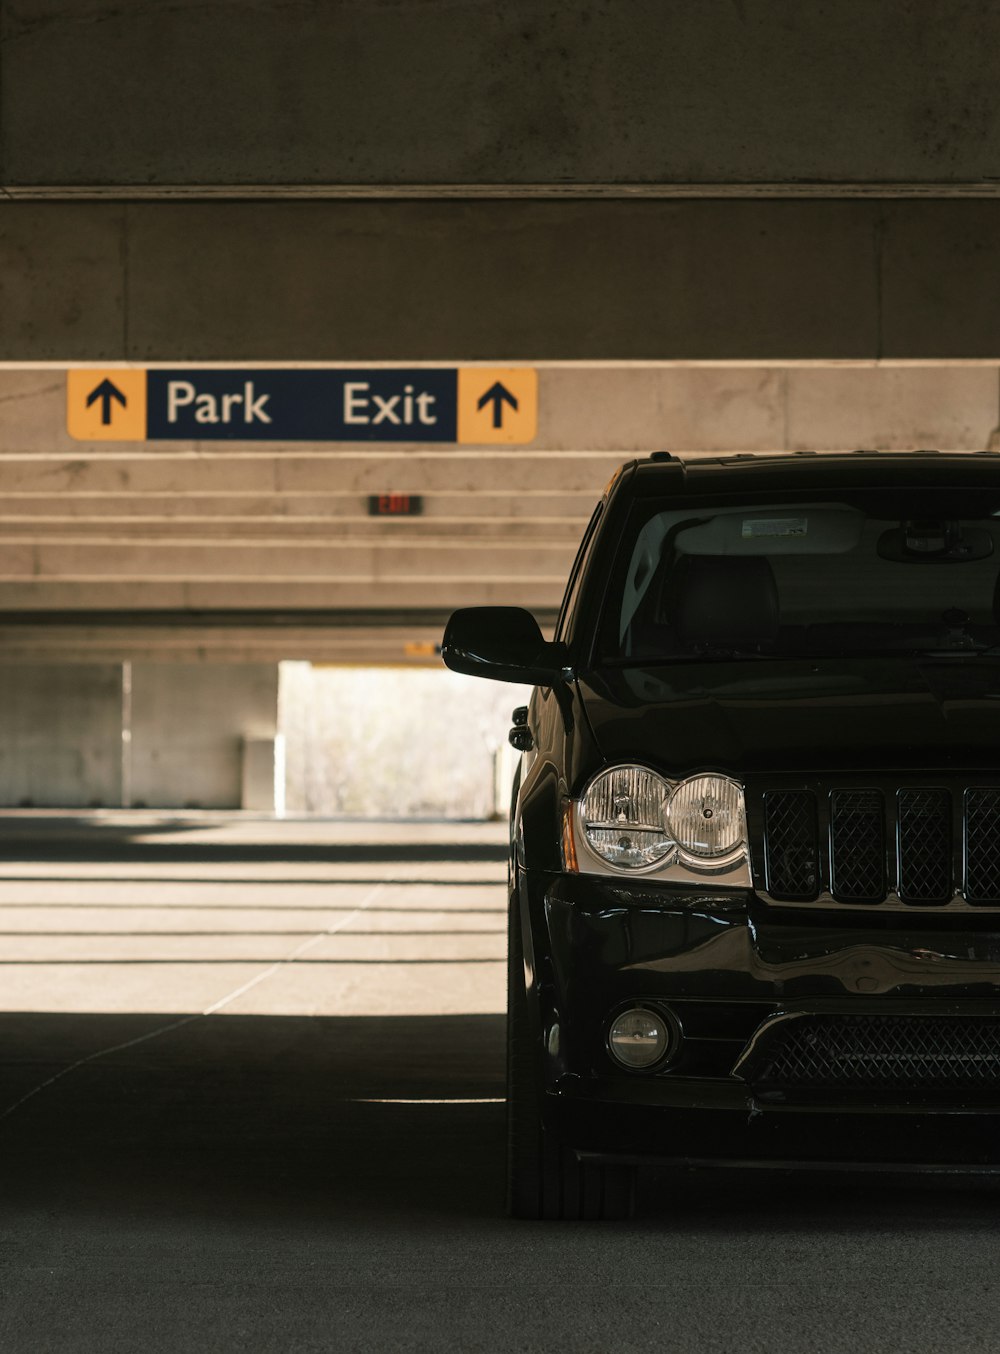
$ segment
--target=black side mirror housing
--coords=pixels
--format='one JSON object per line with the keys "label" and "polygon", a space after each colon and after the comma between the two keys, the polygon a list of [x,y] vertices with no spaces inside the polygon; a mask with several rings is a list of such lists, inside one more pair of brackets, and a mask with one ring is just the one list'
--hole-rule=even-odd
{"label": "black side mirror housing", "polygon": [[568,650],[562,642],[546,642],[536,620],[528,611],[513,607],[476,607],[462,609],[453,613],[446,626],[441,649],[442,659],[451,670],[490,679],[550,687],[573,676],[568,664]]}

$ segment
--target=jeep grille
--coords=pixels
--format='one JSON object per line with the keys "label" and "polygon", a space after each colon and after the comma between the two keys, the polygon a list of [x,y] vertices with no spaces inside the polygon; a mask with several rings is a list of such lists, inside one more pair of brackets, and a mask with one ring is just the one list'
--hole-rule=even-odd
{"label": "jeep grille", "polygon": [[826,902],[856,907],[889,905],[927,908],[1000,907],[1000,787],[948,787],[919,785],[899,787],[847,786],[822,789],[804,788],[770,789],[763,792],[763,861],[767,896],[778,902]]}

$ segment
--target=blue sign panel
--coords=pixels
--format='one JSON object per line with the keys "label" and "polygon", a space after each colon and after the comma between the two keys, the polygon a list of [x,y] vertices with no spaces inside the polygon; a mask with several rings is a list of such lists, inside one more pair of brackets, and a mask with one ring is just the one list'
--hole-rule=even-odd
{"label": "blue sign panel", "polygon": [[457,402],[458,374],[456,369],[265,370],[252,369],[194,370],[149,370],[147,378],[147,435],[149,439],[207,440],[456,442],[457,435]]}

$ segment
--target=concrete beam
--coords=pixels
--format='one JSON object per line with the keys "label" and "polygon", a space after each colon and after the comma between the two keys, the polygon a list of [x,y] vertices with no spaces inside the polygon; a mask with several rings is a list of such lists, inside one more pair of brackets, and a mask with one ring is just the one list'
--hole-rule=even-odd
{"label": "concrete beam", "polygon": [[[662,447],[688,456],[703,452],[850,449],[861,445],[897,449],[926,444],[945,449],[982,449],[997,419],[997,365],[701,365],[661,363],[543,364],[538,371],[538,427],[534,441],[526,447],[356,443],[294,443],[290,445],[232,441],[86,443],[73,440],[66,429],[66,375],[61,369],[0,367],[0,449],[5,457],[20,454],[63,455],[75,464],[83,458],[191,455],[220,459],[232,456],[324,457],[331,478],[324,491],[327,495],[363,490],[369,478],[358,479],[365,468],[380,479],[380,490],[402,477],[412,489],[415,472],[432,459],[459,468],[462,497],[478,489],[467,469],[499,459],[511,477],[506,489],[532,494],[549,488],[533,481],[540,457],[607,453],[605,465]],[[575,464],[558,459],[567,477],[560,489],[572,492]],[[485,480],[484,491],[499,492],[502,487]]]}
{"label": "concrete beam", "polygon": [[438,667],[441,661],[433,652],[441,640],[447,609],[443,607],[437,624],[429,625],[416,620],[411,625],[362,626],[343,624],[321,626],[283,625],[196,626],[191,624],[125,626],[110,619],[106,625],[22,625],[0,619],[0,664],[51,663],[115,664],[124,662],[179,663],[277,663],[289,659],[336,665]]}
{"label": "concrete beam", "polygon": [[1000,201],[603,201],[579,202],[298,202],[166,204],[0,203],[0,361],[205,360],[580,360],[998,359],[1000,353]]}
{"label": "concrete beam", "polygon": [[211,611],[234,612],[249,609],[282,613],[291,610],[357,609],[419,611],[429,608],[446,611],[466,605],[521,605],[533,609],[552,610],[562,597],[568,569],[553,573],[526,571],[512,575],[493,573],[461,578],[445,574],[435,578],[403,574],[380,580],[368,578],[260,579],[229,575],[210,580],[172,577],[111,578],[106,576],[42,579],[25,576],[0,579],[0,615],[20,612],[67,611]]}
{"label": "concrete beam", "polygon": [[150,444],[134,452],[82,447],[77,457],[8,454],[0,456],[0,502],[8,494],[105,495],[119,493],[131,495],[228,496],[234,492],[300,498],[330,493],[335,487],[352,493],[356,505],[370,494],[389,491],[460,496],[519,492],[589,494],[595,503],[608,479],[624,461],[620,453],[577,453],[553,457],[531,452],[425,452],[364,454],[289,450],[255,452],[189,453]]}
{"label": "concrete beam", "polygon": [[389,542],[430,553],[438,549],[460,549],[466,544],[473,554],[507,542],[536,549],[557,545],[576,547],[590,515],[508,519],[493,517],[450,519],[439,516],[377,519],[366,517],[272,517],[262,520],[238,516],[174,518],[97,516],[82,518],[78,515],[30,516],[0,513],[0,539],[8,542],[49,540],[66,544],[88,542],[96,538],[112,548],[130,541],[213,548],[257,543],[264,550],[309,543],[326,548],[333,546],[358,552],[368,549],[383,550]]}
{"label": "concrete beam", "polygon": [[[365,522],[371,530],[372,518],[357,516],[361,496],[349,487],[338,493],[303,495],[286,494],[260,495],[220,492],[214,495],[179,494],[6,494],[0,506],[0,531],[20,526],[81,523],[153,524],[164,530],[174,525],[242,530],[277,526],[293,532],[301,526],[340,531],[353,531]],[[421,518],[380,519],[379,530],[488,530],[505,523],[513,531],[534,529],[537,524],[586,523],[599,493],[596,484],[589,492],[533,493],[527,486],[522,494],[508,495],[486,491],[461,495],[437,494],[424,500]]]}
{"label": "concrete beam", "polygon": [[433,583],[448,578],[485,580],[567,576],[578,541],[509,540],[475,537],[458,540],[326,540],[309,541],[277,539],[196,541],[174,538],[142,540],[107,537],[99,539],[45,537],[38,541],[0,541],[0,585],[23,579],[80,581],[126,578],[135,582],[159,580],[261,580],[291,583],[320,578],[341,587],[348,582],[392,588],[401,581]]}

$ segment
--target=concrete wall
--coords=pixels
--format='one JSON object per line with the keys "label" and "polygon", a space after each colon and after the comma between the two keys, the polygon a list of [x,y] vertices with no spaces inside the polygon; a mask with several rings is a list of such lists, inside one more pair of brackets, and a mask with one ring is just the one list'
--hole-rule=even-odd
{"label": "concrete wall", "polygon": [[496,784],[497,753],[507,744],[512,709],[528,700],[530,688],[486,681],[443,670],[420,672],[323,669],[290,662],[281,669],[280,723],[287,740],[287,787],[289,811],[332,815],[482,818],[507,811],[513,762],[508,758],[499,790]]}
{"label": "concrete wall", "polygon": [[978,182],[995,177],[1000,153],[1000,107],[995,96],[1000,10],[979,0],[840,0],[823,6],[794,0],[561,0],[543,7],[534,0],[395,0],[309,0],[179,5],[169,0],[3,0],[0,4],[0,185],[332,185],[653,183]]}
{"label": "concrete wall", "polygon": [[[275,738],[277,719],[278,668],[276,664],[130,664],[74,663],[6,663],[0,665],[0,807],[111,807],[121,805],[130,784],[132,804],[165,807],[241,807],[244,737]],[[131,669],[131,702],[127,691]]]}
{"label": "concrete wall", "polygon": [[274,738],[277,724],[278,670],[275,664],[167,664],[136,663],[132,664],[131,739],[131,796],[133,806],[223,808],[241,806],[244,737]]}
{"label": "concrete wall", "polygon": [[[280,810],[284,801],[284,750],[278,730],[279,672],[278,664],[129,664],[36,664],[0,664],[0,807],[70,808],[117,807],[123,803],[123,771],[131,807]],[[372,673],[357,669],[323,670],[292,662],[283,668],[281,724],[289,741],[288,782],[290,811],[340,814],[488,816],[494,809],[494,755],[505,742],[512,707],[526,698],[526,690],[464,678],[445,671]],[[274,784],[276,740],[281,784]],[[123,723],[132,736],[123,742]]]}
{"label": "concrete wall", "polygon": [[120,666],[95,664],[37,664],[0,666],[0,806],[70,807],[113,806],[121,803],[122,739],[122,678]]}

